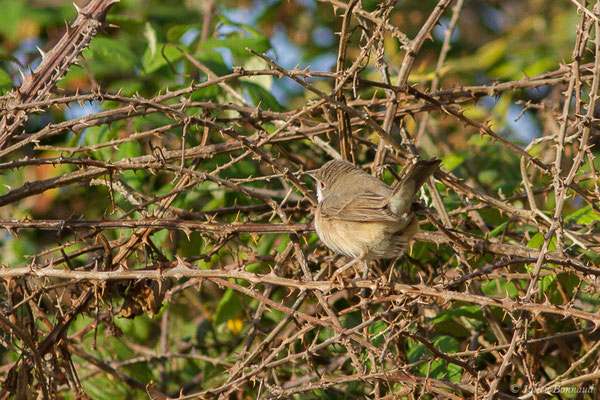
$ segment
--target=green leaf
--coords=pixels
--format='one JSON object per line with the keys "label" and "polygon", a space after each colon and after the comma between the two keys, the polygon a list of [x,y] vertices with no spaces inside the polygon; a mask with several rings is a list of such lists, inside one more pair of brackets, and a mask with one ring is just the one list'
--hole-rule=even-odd
{"label": "green leaf", "polygon": [[[424,377],[426,374],[427,376],[438,379],[448,379],[454,382],[460,381],[462,374],[462,368],[442,360],[437,360],[424,364],[418,369]],[[451,354],[459,350],[459,342],[454,338],[444,334],[435,340],[434,345],[436,348],[445,353]]]}
{"label": "green leaf", "polygon": [[463,370],[464,369],[459,366],[455,364],[449,364],[447,367],[447,373],[445,374],[447,378],[448,379],[452,382],[453,382],[457,383],[462,381]]}
{"label": "green leaf", "polygon": [[434,343],[434,346],[443,352],[448,353],[453,353],[459,351],[459,344],[456,339],[452,337],[447,335],[443,335],[436,339]]}
{"label": "green leaf", "polygon": [[490,75],[496,78],[504,79],[508,79],[517,75],[521,73],[521,69],[516,65],[512,62],[507,62],[502,63],[490,71]]}
{"label": "green leaf", "polygon": [[588,225],[600,220],[600,216],[593,210],[591,206],[587,206],[582,208],[572,213],[565,217],[565,221],[569,221],[575,219],[577,224],[581,224]]}
{"label": "green leaf", "polygon": [[[362,322],[362,320],[359,312],[351,312],[353,313],[349,313],[342,317],[340,319],[342,326],[346,329],[350,329],[356,326]],[[374,325],[372,325],[368,328],[370,328]],[[376,321],[374,324],[377,323]]]}
{"label": "green leaf", "polygon": [[[542,234],[538,232],[531,238],[527,245],[527,246],[531,248],[540,249],[542,246],[545,240],[543,235]],[[556,237],[553,237],[548,247],[549,251],[556,251],[556,247],[555,243],[556,241]]]}
{"label": "green leaf", "polygon": [[125,79],[121,80],[115,80],[111,83],[109,87],[116,92],[120,90],[123,95],[128,96],[133,96],[136,92],[139,93],[143,92],[146,87],[140,80]]}
{"label": "green leaf", "polygon": [[35,254],[35,247],[30,243],[26,241],[20,240],[15,239],[11,237],[11,238],[3,240],[2,246],[0,246],[0,250],[2,254],[2,261],[5,265],[12,266],[18,265],[18,264],[23,258],[27,254]]}
{"label": "green leaf", "polygon": [[456,319],[460,317],[464,317],[476,319],[480,321],[484,321],[485,319],[482,312],[481,307],[477,305],[471,305],[467,306],[462,306],[458,308],[442,312],[431,321],[434,325],[444,321]]}
{"label": "green leaf", "polygon": [[504,57],[509,44],[506,39],[502,38],[488,43],[479,48],[474,57],[478,64],[483,68],[489,68]]}
{"label": "green leaf", "polygon": [[451,334],[457,337],[465,338],[469,337],[470,333],[469,329],[462,325],[461,321],[457,319],[453,318],[445,318],[441,319],[435,323],[435,328],[437,332]]}
{"label": "green leaf", "polygon": [[445,170],[451,171],[460,166],[465,160],[468,154],[464,151],[456,151],[458,152],[451,153],[444,157],[442,163]]}
{"label": "green leaf", "polygon": [[[222,76],[230,73],[231,71],[225,63],[221,54],[215,51],[206,51],[199,55],[194,57],[218,76]],[[194,92],[193,96],[197,97],[201,91],[204,95],[200,98],[209,98],[217,95],[213,93],[219,93],[220,88],[216,85],[213,85],[201,90]],[[214,94],[208,95],[205,93],[212,93]],[[192,68],[196,68],[195,66]]]}
{"label": "green leaf", "polygon": [[146,74],[150,75],[152,73],[166,66],[170,63],[171,65],[184,57],[182,52],[176,47],[172,45],[166,45],[163,43],[156,43],[156,52],[153,52],[150,45],[147,47],[142,58],[142,66]]}
{"label": "green leaf", "polygon": [[[483,119],[489,116],[489,111],[484,107],[476,105],[467,104],[463,105],[464,115],[472,119]],[[489,140],[487,136],[483,136],[481,137],[477,136],[473,136],[467,141],[472,142],[470,141],[480,142]],[[476,144],[480,145],[479,143]]]}
{"label": "green leaf", "polygon": [[273,247],[275,241],[277,237],[277,235],[273,234],[265,234],[260,238],[257,248],[256,246],[256,251],[258,254],[265,255],[270,253]]}
{"label": "green leaf", "polygon": [[369,333],[373,335],[376,335],[388,328],[388,324],[383,321],[375,321],[374,323],[369,326]]}
{"label": "green leaf", "polygon": [[383,345],[385,341],[385,335],[379,334],[387,329],[388,329],[388,324],[383,321],[377,321],[368,327],[371,337],[371,342],[374,346],[379,347]]}
{"label": "green leaf", "polygon": [[135,67],[137,58],[133,52],[119,41],[104,37],[96,37],[91,43],[89,48],[84,51],[83,55],[85,59],[94,60],[89,63],[91,71],[104,75],[111,75],[117,72],[133,72],[133,68]]}
{"label": "green leaf", "polygon": [[220,12],[218,15],[218,20],[223,23],[229,25],[235,26],[243,29],[253,35],[261,35],[259,34],[261,33],[251,26],[246,24],[236,22],[230,19]]}
{"label": "green leaf", "polygon": [[490,296],[505,296],[507,293],[510,298],[517,297],[519,293],[513,282],[510,282],[505,279],[498,279],[482,283],[481,287],[483,295]]}
{"label": "green leaf", "polygon": [[167,31],[166,35],[168,42],[174,43],[179,41],[183,35],[192,29],[200,30],[202,25],[196,24],[189,24],[187,25],[177,25],[170,27]]}
{"label": "green leaf", "polygon": [[[526,76],[534,76],[552,70],[555,66],[555,61],[549,57],[539,59],[531,64],[526,66],[525,71]],[[519,77],[515,78],[518,79]]]}
{"label": "green leaf", "polygon": [[127,142],[120,145],[118,150],[115,156],[115,158],[119,160],[129,158],[139,157],[142,153],[139,142]]}
{"label": "green leaf", "polygon": [[84,141],[86,145],[94,145],[110,140],[112,136],[108,126],[104,125],[100,126],[94,126],[87,128],[84,134]]}
{"label": "green leaf", "polygon": [[544,293],[549,289],[556,279],[556,275],[547,275],[540,278],[538,283],[540,290]]}
{"label": "green leaf", "polygon": [[24,14],[26,13],[25,6],[22,2],[16,1],[6,1],[8,2],[3,2],[2,11],[0,14],[0,33],[4,36],[10,38],[14,38],[17,34],[17,28],[18,24],[22,21]]}
{"label": "green leaf", "polygon": [[120,381],[109,381],[104,377],[91,377],[90,379],[86,379],[81,383],[86,394],[88,394],[92,398],[100,400],[112,400],[116,398],[134,398],[133,393],[140,393],[140,397],[142,392],[132,392],[130,387]]}
{"label": "green leaf", "polygon": [[492,184],[498,181],[499,177],[499,171],[492,169],[488,169],[486,170],[480,171],[478,177],[481,182],[487,184]]}
{"label": "green leaf", "polygon": [[410,364],[418,361],[422,359],[428,351],[424,345],[418,342],[413,342],[413,344],[409,346],[409,348],[407,352],[407,358]]}
{"label": "green leaf", "polygon": [[261,35],[254,37],[231,37],[224,39],[210,39],[203,42],[198,46],[198,51],[213,50],[219,48],[228,48],[234,55],[248,57],[252,55],[245,48],[249,48],[258,52],[266,52],[270,47],[269,39]]}
{"label": "green leaf", "polygon": [[508,225],[510,221],[508,220],[503,223],[499,225],[488,234],[488,238],[492,238],[496,236],[505,230]]}
{"label": "green leaf", "polygon": [[214,317],[214,325],[219,325],[225,323],[230,320],[235,318],[243,309],[238,296],[233,289],[227,288],[224,294],[220,300],[217,306]]}
{"label": "green leaf", "polygon": [[255,83],[247,81],[242,81],[242,86],[243,88],[250,98],[254,106],[258,107],[259,105],[261,109],[276,111],[281,111],[281,107],[273,95],[261,86]]}
{"label": "green leaf", "polygon": [[12,89],[13,85],[12,79],[8,73],[2,69],[0,69],[0,94],[4,94]]}
{"label": "green leaf", "polygon": [[540,249],[544,241],[544,239],[542,235],[538,232],[530,239],[527,245],[527,246],[531,248]]}
{"label": "green leaf", "polygon": [[19,60],[19,59],[15,57],[11,54],[6,51],[7,50],[1,49],[0,50],[0,60],[13,62],[17,64],[22,68],[23,66]]}
{"label": "green leaf", "polygon": [[313,392],[318,399],[325,400],[335,400],[339,397],[337,397],[332,393],[329,392],[322,389],[317,389],[313,391]]}
{"label": "green leaf", "polygon": [[107,22],[112,24],[117,25],[122,29],[128,27],[136,28],[145,23],[145,19],[133,17],[129,15],[109,13],[106,18]]}

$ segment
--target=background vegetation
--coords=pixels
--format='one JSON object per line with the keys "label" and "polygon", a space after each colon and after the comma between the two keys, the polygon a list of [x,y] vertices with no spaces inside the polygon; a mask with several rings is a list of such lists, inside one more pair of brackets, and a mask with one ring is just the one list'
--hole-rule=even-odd
{"label": "background vegetation", "polygon": [[[600,5],[580,0],[535,0],[277,1],[76,1],[80,10],[63,0],[12,1],[3,3],[0,15],[0,184],[0,398],[221,398],[250,399],[543,398],[599,398],[599,219],[597,105],[600,70]],[[348,261],[323,247],[312,228],[313,184],[305,174],[332,158],[348,158],[390,184],[411,159],[435,157],[443,159],[442,168],[422,191],[422,202],[431,209],[409,254],[399,259],[372,263],[368,280],[347,274],[344,285],[328,281],[334,269]]]}

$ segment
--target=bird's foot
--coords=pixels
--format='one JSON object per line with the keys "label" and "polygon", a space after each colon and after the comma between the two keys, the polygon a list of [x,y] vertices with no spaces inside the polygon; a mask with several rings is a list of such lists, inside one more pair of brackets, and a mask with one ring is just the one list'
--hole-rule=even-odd
{"label": "bird's foot", "polygon": [[360,276],[355,266],[358,263],[362,261],[362,256],[347,263],[335,271],[331,278],[330,285],[330,290],[332,289],[337,280],[339,280],[340,285],[342,289],[346,287],[346,283],[344,281],[341,276],[348,268],[352,267],[354,270],[356,276]]}
{"label": "bird's foot", "polygon": [[334,273],[330,279],[330,283],[329,290],[330,292],[336,285],[339,290],[343,290],[346,286],[345,282],[342,277],[341,274],[344,270],[339,270],[335,272]]}

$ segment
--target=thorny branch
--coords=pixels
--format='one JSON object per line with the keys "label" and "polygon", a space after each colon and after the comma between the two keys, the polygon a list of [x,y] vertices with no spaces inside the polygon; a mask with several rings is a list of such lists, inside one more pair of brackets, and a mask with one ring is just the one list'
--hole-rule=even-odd
{"label": "thorny branch", "polygon": [[[102,374],[154,398],[226,398],[236,391],[251,393],[254,398],[285,399],[327,389],[342,396],[358,384],[373,398],[383,399],[428,393],[447,398],[516,398],[506,387],[533,385],[544,393],[568,386],[598,382],[598,302],[588,301],[600,291],[600,236],[594,227],[566,214],[566,205],[587,207],[591,216],[600,214],[600,197],[593,139],[598,126],[597,101],[600,78],[600,6],[570,1],[580,13],[571,62],[536,76],[472,86],[447,85],[443,79],[453,35],[464,9],[462,1],[440,0],[428,13],[412,39],[393,24],[396,1],[386,1],[370,13],[357,1],[322,0],[338,13],[341,28],[335,72],[283,67],[272,56],[248,49],[264,69],[235,68],[220,76],[185,49],[173,46],[198,80],[181,73],[182,86],[146,97],[96,88],[85,93],[57,91],[56,85],[99,31],[114,0],[90,0],[35,71],[24,76],[23,84],[4,99],[0,113],[0,174],[13,177],[0,194],[0,223],[7,241],[22,235],[48,234],[35,252],[18,260],[0,259],[0,343],[20,357],[0,367],[1,399],[35,393],[48,399],[61,391],[81,395],[86,377]],[[438,140],[447,129],[465,137],[480,133],[518,169],[523,186],[506,195],[481,182],[467,159],[463,169],[439,170],[423,195],[434,198],[412,250],[403,259],[372,263],[370,275],[330,282],[328,273],[345,262],[317,242],[311,221],[315,199],[305,175],[331,157],[353,160],[379,176],[426,154],[441,157],[451,154]],[[487,123],[464,112],[481,98],[549,86],[560,101],[525,104],[554,127],[526,146]],[[135,351],[146,355],[121,362],[103,358],[82,346],[89,332],[95,348],[99,329],[119,337],[118,318],[153,317],[161,311],[161,352],[138,344]],[[222,343],[213,325],[214,342],[172,344],[168,325],[176,306],[185,305],[198,313],[197,325],[217,319],[207,305],[231,299],[238,307],[227,323],[242,325],[244,336]],[[314,99],[292,110],[273,110],[240,94],[240,83],[257,78],[287,79],[301,86]],[[128,363],[161,361],[176,358],[205,362],[217,368],[221,377],[207,384],[202,373],[173,392],[168,379],[180,372],[175,364],[161,363],[162,379],[158,385],[136,379],[122,369]],[[432,82],[424,85],[410,79],[429,37],[449,9],[452,13]],[[101,111],[27,131],[23,124],[33,114],[91,101],[101,104]],[[36,204],[70,198],[94,201],[44,219],[30,212]],[[559,356],[569,360],[569,368],[552,376],[538,364]],[[395,69],[386,52],[388,35],[398,40],[403,54]],[[208,40],[215,13],[215,1],[205,9],[201,40]],[[445,332],[458,330],[462,341],[456,350],[444,346]],[[220,95],[208,101],[193,96],[209,88]],[[455,371],[461,377],[434,375],[433,367]],[[112,134],[88,141],[92,129],[104,129]],[[85,361],[86,373],[78,372],[71,354]],[[405,118],[418,115],[420,124],[413,129]],[[78,317],[87,322],[75,332],[72,324]],[[371,62],[379,74],[368,73]],[[593,47],[592,63],[585,55]]]}

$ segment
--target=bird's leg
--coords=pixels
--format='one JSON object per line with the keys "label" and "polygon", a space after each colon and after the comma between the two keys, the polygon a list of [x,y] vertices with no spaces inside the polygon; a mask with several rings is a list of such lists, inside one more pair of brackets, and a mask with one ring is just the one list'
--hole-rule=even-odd
{"label": "bird's leg", "polygon": [[[366,281],[369,277],[369,264],[367,260],[363,260],[363,268],[362,279]],[[363,318],[363,321],[366,321],[368,317],[367,306],[363,303],[361,307],[361,314]],[[360,291],[359,296],[362,304],[363,300],[367,298],[367,293],[368,289],[364,286]]]}
{"label": "bird's leg", "polygon": [[[361,316],[363,322],[368,320],[369,318],[368,304],[366,301],[369,290],[364,286],[359,293],[360,304]],[[363,260],[362,280],[367,281],[369,277],[369,264],[367,260]],[[363,331],[367,338],[368,336],[368,327],[365,327]]]}
{"label": "bird's leg", "polygon": [[341,278],[341,274],[349,268],[352,267],[354,268],[354,265],[360,262],[364,262],[364,264],[368,266],[367,261],[366,263],[365,255],[361,255],[344,265],[340,268],[335,271],[331,278],[331,282],[330,289],[331,289],[338,278],[340,279],[340,284],[344,285],[343,284],[343,280]]}
{"label": "bird's leg", "polygon": [[362,277],[363,280],[367,280],[368,279],[369,271],[369,263],[367,262],[368,261],[364,259],[362,260],[363,264]]}
{"label": "bird's leg", "polygon": [[[389,265],[389,271],[387,277],[387,281],[383,284],[398,281],[398,276],[399,272],[397,272],[396,267],[396,263],[403,257],[401,256],[394,258],[390,264]],[[382,277],[385,279],[385,276]]]}
{"label": "bird's leg", "polygon": [[[369,276],[369,264],[367,260],[363,260],[363,265],[362,278],[364,281],[368,280]],[[368,289],[365,287],[361,289],[360,294],[361,299],[362,299],[366,298]]]}

